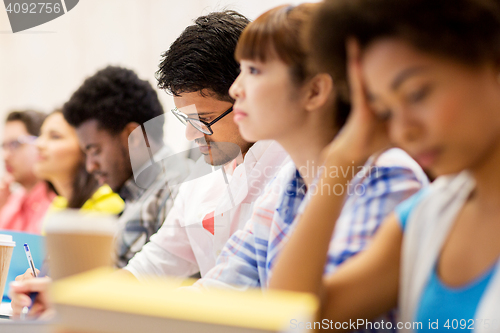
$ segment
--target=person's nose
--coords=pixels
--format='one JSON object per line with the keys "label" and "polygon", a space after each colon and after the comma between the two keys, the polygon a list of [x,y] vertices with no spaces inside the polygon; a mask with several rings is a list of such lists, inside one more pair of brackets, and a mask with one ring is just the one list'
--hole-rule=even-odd
{"label": "person's nose", "polygon": [[188,122],[186,125],[186,129],[185,134],[187,140],[192,141],[204,136],[204,134],[195,128]]}
{"label": "person's nose", "polygon": [[411,116],[408,111],[397,112],[397,116],[395,116],[390,127],[390,134],[392,141],[400,145],[410,144],[417,140],[421,137],[422,133],[422,126],[420,126],[418,121]]}
{"label": "person's nose", "polygon": [[229,90],[229,95],[234,99],[242,98],[244,92],[242,88],[242,75],[241,72],[231,86]]}
{"label": "person's nose", "polygon": [[2,149],[2,156],[4,160],[5,161],[9,161],[11,159],[12,155],[12,154],[11,150],[7,148],[8,149]]}
{"label": "person's nose", "polygon": [[93,173],[99,170],[99,165],[97,161],[92,157],[87,155],[86,158],[86,169],[88,173]]}
{"label": "person's nose", "polygon": [[37,152],[39,152],[45,149],[45,142],[43,137],[38,137],[34,142],[33,144],[36,148]]}

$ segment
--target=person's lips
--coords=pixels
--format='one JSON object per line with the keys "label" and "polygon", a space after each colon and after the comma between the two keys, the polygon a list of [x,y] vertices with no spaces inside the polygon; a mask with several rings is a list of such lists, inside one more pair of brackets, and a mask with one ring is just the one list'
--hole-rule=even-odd
{"label": "person's lips", "polygon": [[209,153],[210,149],[210,146],[206,145],[198,145],[200,152],[205,155]]}
{"label": "person's lips", "polygon": [[97,174],[99,175],[95,175],[95,177],[99,184],[102,185],[106,183],[107,179],[106,175],[102,174]]}
{"label": "person's lips", "polygon": [[233,109],[234,117],[233,119],[236,123],[242,120],[249,115],[245,112],[240,109]]}
{"label": "person's lips", "polygon": [[415,160],[420,164],[423,169],[428,168],[432,166],[440,156],[441,152],[439,149],[433,149],[429,150],[423,151],[415,155]]}
{"label": "person's lips", "polygon": [[8,173],[12,173],[13,169],[10,165],[6,164],[5,167],[5,168],[7,172]]}

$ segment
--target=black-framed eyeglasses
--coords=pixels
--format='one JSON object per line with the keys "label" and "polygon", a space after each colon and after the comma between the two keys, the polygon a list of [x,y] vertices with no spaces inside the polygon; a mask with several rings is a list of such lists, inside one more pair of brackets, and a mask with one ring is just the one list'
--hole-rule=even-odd
{"label": "black-framed eyeglasses", "polygon": [[37,138],[37,136],[25,135],[26,136],[21,136],[14,140],[3,142],[1,145],[2,150],[7,151],[14,151],[19,149],[22,145],[27,144],[33,144],[34,142]]}
{"label": "black-framed eyeglasses", "polygon": [[172,109],[171,111],[176,117],[178,119],[185,125],[190,124],[196,129],[201,132],[207,135],[212,135],[213,133],[211,126],[231,112],[233,111],[233,106],[232,106],[212,121],[208,122],[194,118],[190,118],[185,114],[181,112],[176,108]]}

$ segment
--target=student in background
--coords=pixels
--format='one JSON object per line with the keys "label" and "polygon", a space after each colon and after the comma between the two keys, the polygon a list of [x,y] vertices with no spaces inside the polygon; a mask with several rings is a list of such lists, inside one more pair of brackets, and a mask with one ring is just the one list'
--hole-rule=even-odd
{"label": "student in background", "polygon": [[[6,173],[0,183],[0,229],[19,231],[38,234],[41,230],[41,223],[50,204],[55,195],[48,187],[46,183],[35,176],[33,169],[37,154],[34,142],[40,133],[40,128],[47,114],[35,111],[12,111],[7,117],[3,132],[2,153],[5,165]],[[13,181],[22,186],[11,194],[10,186]]]}
{"label": "student in background", "polygon": [[[333,273],[346,261],[363,251],[369,244],[384,219],[396,205],[416,192],[428,183],[426,176],[416,162],[400,149],[391,149],[381,154],[375,154],[360,168],[349,165],[341,169],[332,167],[326,171],[330,174],[341,173],[357,174],[349,186],[333,188],[320,187],[314,183],[323,163],[322,152],[342,128],[350,111],[350,105],[336,98],[336,94],[331,76],[317,71],[308,66],[306,49],[300,44],[301,33],[320,4],[305,3],[297,6],[281,6],[270,10],[260,16],[245,29],[238,43],[235,54],[240,64],[241,72],[229,91],[234,100],[235,120],[244,138],[250,141],[263,140],[276,140],[288,152],[292,159],[267,186],[263,194],[256,201],[251,219],[247,222],[244,229],[236,232],[227,243],[215,266],[195,285],[203,288],[224,287],[244,290],[250,287],[267,288],[273,271],[275,261],[295,228],[296,217],[307,203],[309,194],[319,192],[332,196],[347,193],[340,215],[336,218],[337,228],[324,237],[329,239],[328,256],[325,273]],[[304,268],[296,269],[293,276],[300,275]]]}
{"label": "student in background", "polygon": [[[370,154],[386,145],[389,139],[406,150],[438,177],[431,186],[400,205],[382,226],[369,249],[339,268],[337,272],[323,279],[328,240],[325,236],[336,227],[330,217],[339,215],[344,197],[315,195],[300,220],[295,233],[278,260],[270,285],[275,288],[317,293],[323,301],[321,317],[336,322],[372,318],[395,306],[399,306],[401,324],[397,328],[403,331],[498,331],[498,315],[500,311],[500,241],[500,177],[498,171],[500,156],[500,2],[493,0],[356,0],[336,0],[324,2],[314,19],[310,37],[316,65],[331,72],[340,91],[348,99],[349,88],[354,109],[343,132],[334,140],[325,153],[328,165],[350,165],[353,159],[360,166]],[[324,173],[319,183],[333,186],[347,182],[349,177],[333,178]],[[295,274],[299,266],[302,274]]]}
{"label": "student in background", "polygon": [[[179,183],[189,174],[189,166],[184,158],[174,154],[169,146],[163,143],[164,112],[156,92],[149,82],[140,79],[134,71],[125,68],[108,66],[86,79],[63,107],[64,117],[76,130],[80,146],[86,154],[86,167],[88,172],[93,174],[101,185],[107,184],[125,200],[125,209],[119,218],[117,242],[117,267],[123,267],[162,225],[172,206],[176,193],[174,185]],[[144,173],[147,177],[139,181],[133,173],[132,162],[136,166],[148,165],[153,160],[162,164],[151,163],[152,171]],[[144,127],[145,137],[140,127],[149,121]]]}
{"label": "student in background", "polygon": [[48,212],[70,208],[86,211],[94,211],[115,214],[121,213],[124,205],[123,200],[106,185],[100,186],[93,176],[85,170],[85,156],[81,149],[74,129],[65,120],[60,110],[48,115],[41,128],[41,133],[35,144],[38,150],[37,160],[34,166],[34,172],[40,179],[44,179],[52,185],[58,195],[53,201]]}

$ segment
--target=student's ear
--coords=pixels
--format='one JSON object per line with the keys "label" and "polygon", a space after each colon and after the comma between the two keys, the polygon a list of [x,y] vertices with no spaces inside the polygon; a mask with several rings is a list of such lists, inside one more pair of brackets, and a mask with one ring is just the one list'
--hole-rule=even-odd
{"label": "student's ear", "polygon": [[306,105],[305,106],[308,111],[313,111],[323,107],[334,97],[333,92],[333,81],[330,75],[325,73],[321,73],[314,76],[309,82],[307,88],[308,89]]}
{"label": "student's ear", "polygon": [[144,138],[139,124],[135,122],[129,122],[122,131],[120,135],[124,145],[135,147],[139,145],[144,142]]}

